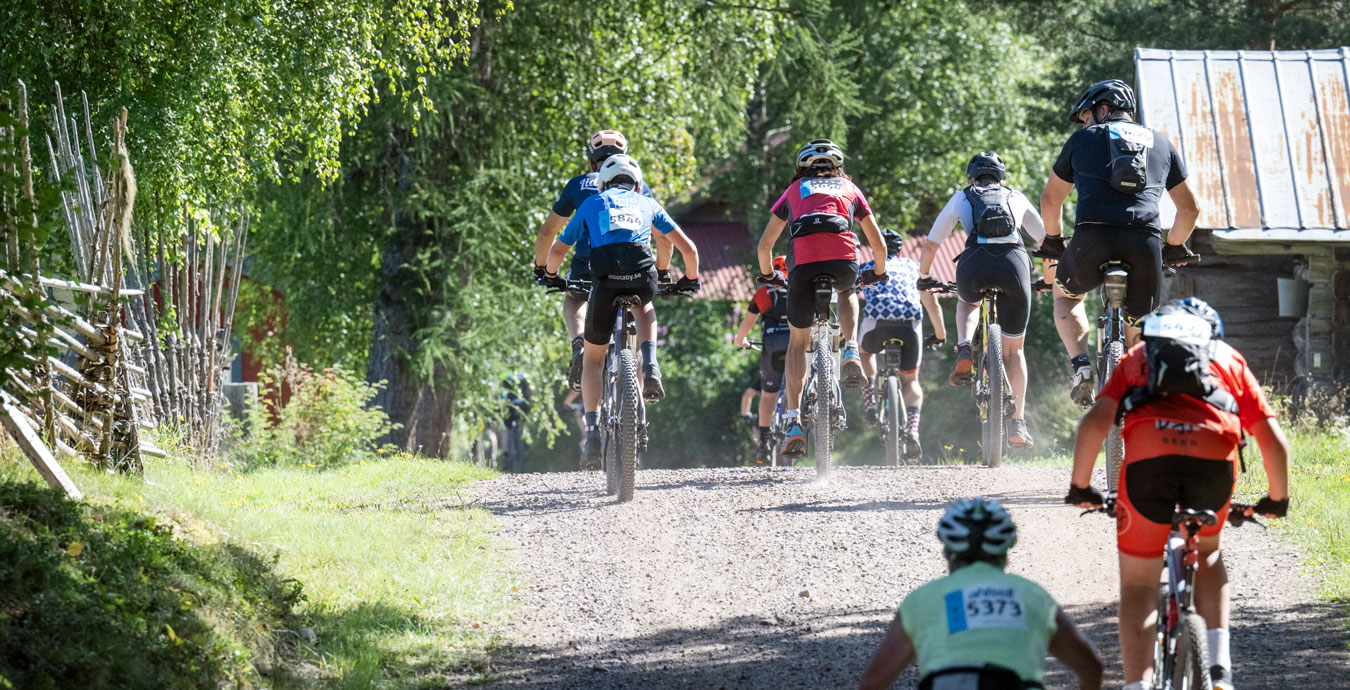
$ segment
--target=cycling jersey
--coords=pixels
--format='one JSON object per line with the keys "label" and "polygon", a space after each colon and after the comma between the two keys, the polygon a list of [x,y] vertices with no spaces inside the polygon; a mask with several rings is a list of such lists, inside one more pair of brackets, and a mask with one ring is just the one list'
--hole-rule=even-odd
{"label": "cycling jersey", "polygon": [[[913,259],[896,256],[886,258],[885,267],[890,280],[863,287],[861,293],[865,300],[863,315],[875,319],[916,321],[923,318],[917,285],[919,265]],[[875,260],[863,263],[858,270],[860,274],[875,270]]]}
{"label": "cycling jersey", "polygon": [[[931,226],[927,240],[940,244],[945,241],[958,222],[967,233],[966,244],[968,248],[980,244],[1022,244],[1021,235],[1017,233],[1001,238],[984,238],[975,233],[971,204],[963,189],[952,195]],[[1009,203],[1014,217],[1019,223],[1019,228],[1039,243],[1045,236],[1043,221],[1035,208],[1020,191],[1010,190]]]}
{"label": "cycling jersey", "polygon": [[[600,182],[597,172],[589,172],[574,177],[566,183],[562,192],[552,207],[552,212],[566,218],[570,217],[586,200],[600,192]],[[574,248],[574,265],[577,260],[587,257],[590,249],[589,237],[581,236]],[[651,190],[644,181],[642,185],[642,194],[647,197],[652,198]],[[576,279],[588,279],[589,275],[585,277]]]}
{"label": "cycling jersey", "polygon": [[987,563],[978,562],[962,567],[949,575],[921,586],[906,597],[899,607],[905,631],[914,643],[920,678],[945,668],[996,665],[1015,671],[1023,681],[1043,683],[1045,661],[1050,641],[1057,629],[1055,618],[1058,606],[1054,599],[1037,584]]}
{"label": "cycling jersey", "polygon": [[765,285],[758,288],[748,305],[748,309],[751,313],[758,314],[762,333],[765,338],[772,335],[789,332],[789,327],[786,320],[787,314],[787,292],[785,288]]}
{"label": "cycling jersey", "polygon": [[794,265],[821,261],[838,260],[856,261],[857,256],[857,238],[851,231],[854,222],[870,216],[872,212],[861,190],[846,177],[804,177],[792,182],[772,207],[770,212],[788,223]]}
{"label": "cycling jersey", "polygon": [[[1081,129],[1069,137],[1053,167],[1054,174],[1062,180],[1071,182],[1077,187],[1076,228],[1088,224],[1124,225],[1160,230],[1159,203],[1164,190],[1170,190],[1187,179],[1186,167],[1175,147],[1165,136],[1124,118],[1119,118]],[[1140,193],[1130,194],[1119,192],[1109,182],[1109,140],[1115,128],[1117,137],[1122,128],[1134,131],[1142,130],[1153,137],[1148,149],[1146,166],[1147,174],[1146,186]]]}
{"label": "cycling jersey", "polygon": [[[649,244],[651,237],[651,231],[653,227],[665,234],[680,228],[660,204],[649,197],[620,187],[613,187],[585,200],[560,235],[559,241],[568,245],[578,245],[584,236],[594,250],[609,245],[632,243]],[[598,268],[593,267],[593,272],[598,273]]]}

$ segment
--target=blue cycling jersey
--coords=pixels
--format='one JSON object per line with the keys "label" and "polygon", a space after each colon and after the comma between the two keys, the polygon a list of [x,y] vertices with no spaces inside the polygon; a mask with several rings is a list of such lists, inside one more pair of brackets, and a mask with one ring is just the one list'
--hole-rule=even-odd
{"label": "blue cycling jersey", "polygon": [[624,243],[648,243],[651,239],[651,231],[653,227],[665,234],[680,228],[658,202],[647,196],[619,187],[614,187],[595,195],[583,202],[560,236],[559,241],[568,245],[574,245],[587,238],[592,248]]}
{"label": "blue cycling jersey", "polygon": [[[552,207],[553,213],[563,217],[571,217],[576,210],[589,198],[599,193],[600,189],[599,173],[593,172],[574,177],[568,181],[559,197]],[[583,235],[581,239],[574,247],[574,257],[583,258],[589,254],[590,247],[589,238]],[[651,190],[644,181],[642,185],[642,194],[652,199]]]}

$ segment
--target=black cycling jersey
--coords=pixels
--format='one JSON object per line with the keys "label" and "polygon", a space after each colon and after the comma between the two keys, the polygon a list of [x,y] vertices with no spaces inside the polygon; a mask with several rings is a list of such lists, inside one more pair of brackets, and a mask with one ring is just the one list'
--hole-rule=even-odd
{"label": "black cycling jersey", "polygon": [[1147,154],[1147,187],[1137,195],[1118,192],[1109,182],[1109,125],[1129,121],[1117,119],[1080,129],[1068,139],[1053,167],[1054,174],[1064,181],[1072,182],[1078,189],[1076,226],[1095,224],[1138,226],[1160,231],[1159,202],[1164,190],[1170,190],[1188,177],[1185,165],[1173,144],[1161,133],[1153,131],[1153,143]]}

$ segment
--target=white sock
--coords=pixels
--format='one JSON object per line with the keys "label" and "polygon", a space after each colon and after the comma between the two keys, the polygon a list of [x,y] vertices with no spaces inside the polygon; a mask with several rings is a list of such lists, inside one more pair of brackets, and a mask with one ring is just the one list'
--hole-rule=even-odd
{"label": "white sock", "polygon": [[1214,628],[1207,631],[1209,662],[1210,666],[1218,665],[1231,672],[1231,662],[1229,638],[1229,630],[1225,628]]}
{"label": "white sock", "polygon": [[798,410],[794,409],[790,410],[785,410],[782,415],[783,420],[786,422],[797,418],[798,414]]}
{"label": "white sock", "polygon": [[1148,690],[1148,686],[1142,681],[1138,681],[1136,682],[1127,684],[1123,686],[1122,690]]}

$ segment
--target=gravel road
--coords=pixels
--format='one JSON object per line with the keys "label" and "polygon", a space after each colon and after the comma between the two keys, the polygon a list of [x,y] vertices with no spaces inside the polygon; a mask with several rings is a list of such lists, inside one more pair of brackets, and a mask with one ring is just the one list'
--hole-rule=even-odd
{"label": "gravel road", "polygon": [[[605,497],[600,474],[567,473],[512,475],[479,485],[476,498],[499,517],[502,543],[520,580],[517,611],[501,631],[514,649],[494,661],[496,688],[838,688],[854,686],[900,599],[918,585],[946,572],[933,531],[942,509],[955,497],[981,494],[999,497],[1012,511],[1021,535],[1008,569],[1038,581],[1061,603],[1107,659],[1109,688],[1122,683],[1115,634],[1116,579],[1113,525],[1103,516],[1084,516],[1060,503],[1069,469],[1038,467],[923,467],[894,469],[858,467],[838,469],[827,483],[814,482],[814,469],[730,468],[639,472],[636,500],[622,506]],[[1235,614],[1232,648],[1239,687],[1265,690],[1350,687],[1350,657],[1343,614],[1314,598],[1312,574],[1301,572],[1294,549],[1273,533],[1248,526],[1225,531]],[[1052,661],[1049,688],[1075,687],[1065,670]],[[918,678],[911,667],[895,687],[913,688]]]}

